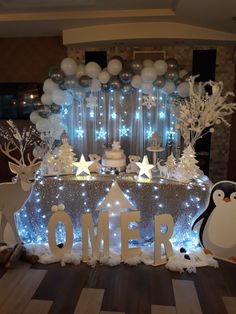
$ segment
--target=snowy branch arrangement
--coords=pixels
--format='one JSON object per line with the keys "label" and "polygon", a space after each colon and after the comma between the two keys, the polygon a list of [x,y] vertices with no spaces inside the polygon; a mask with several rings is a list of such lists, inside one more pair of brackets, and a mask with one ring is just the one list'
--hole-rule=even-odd
{"label": "snowy branch arrangement", "polygon": [[[179,129],[187,147],[190,143],[193,148],[197,140],[205,135],[209,132],[213,133],[215,131],[213,125],[223,123],[227,126],[231,126],[230,125],[225,118],[233,113],[236,108],[236,103],[227,103],[227,98],[235,95],[231,92],[227,92],[223,97],[222,93],[223,87],[223,82],[216,82],[210,81],[203,83],[199,83],[195,84],[196,75],[189,78],[190,91],[190,95],[189,99],[184,99],[180,101],[177,101],[177,121],[176,128]],[[212,94],[202,93],[206,86],[210,86],[212,89]]]}
{"label": "snowy branch arrangement", "polygon": [[24,128],[23,128],[22,132],[20,132],[15,123],[11,120],[7,120],[6,122],[7,126],[8,127],[0,125],[0,133],[1,137],[5,139],[8,144],[12,144],[20,153],[20,163],[25,164],[24,158],[24,154],[26,150],[27,147],[34,146],[37,142],[39,139],[39,133],[31,126],[30,125],[28,129]]}

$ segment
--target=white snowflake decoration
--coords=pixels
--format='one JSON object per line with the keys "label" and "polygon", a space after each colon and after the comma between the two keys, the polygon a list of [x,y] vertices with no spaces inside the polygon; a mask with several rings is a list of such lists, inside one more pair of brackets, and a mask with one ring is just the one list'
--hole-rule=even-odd
{"label": "white snowflake decoration", "polygon": [[119,151],[121,147],[120,142],[118,141],[114,141],[112,145],[112,150]]}
{"label": "white snowflake decoration", "polygon": [[142,106],[147,107],[147,109],[151,109],[152,107],[156,107],[156,97],[150,94],[149,95],[143,96],[143,101]]}
{"label": "white snowflake decoration", "polygon": [[86,107],[89,108],[94,108],[98,106],[97,99],[97,97],[96,97],[91,94],[90,95],[90,96],[85,99],[86,101]]}

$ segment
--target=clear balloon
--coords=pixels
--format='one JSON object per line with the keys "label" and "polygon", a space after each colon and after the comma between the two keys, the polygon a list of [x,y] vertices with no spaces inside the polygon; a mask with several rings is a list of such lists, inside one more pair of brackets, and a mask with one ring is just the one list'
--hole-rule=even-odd
{"label": "clear balloon", "polygon": [[101,71],[101,67],[95,62],[90,62],[85,65],[85,74],[89,76],[91,78],[97,78],[99,74]]}
{"label": "clear balloon", "polygon": [[108,92],[110,89],[110,84],[108,83],[102,83],[101,86],[101,90],[104,92]]}
{"label": "clear balloon", "polygon": [[62,60],[61,65],[60,65],[62,70],[65,74],[67,76],[75,75],[77,71],[77,64],[75,60],[71,58],[66,58]]}
{"label": "clear balloon", "polygon": [[142,82],[141,87],[143,93],[146,94],[151,94],[153,90],[153,86],[152,82]]}
{"label": "clear balloon", "polygon": [[59,124],[60,124],[61,120],[61,115],[59,114],[54,114],[49,117],[49,120],[54,128],[55,127]]}
{"label": "clear balloon", "polygon": [[139,60],[133,60],[131,64],[131,69],[134,74],[140,74],[142,69],[143,69],[143,63]]}
{"label": "clear balloon", "polygon": [[68,106],[72,105],[74,100],[74,99],[71,93],[67,92],[65,92],[65,100],[63,104],[63,105]]}
{"label": "clear balloon", "polygon": [[181,69],[179,72],[179,78],[181,78],[181,79],[186,75],[188,74],[188,71],[184,69]]}
{"label": "clear balloon", "polygon": [[85,88],[90,86],[91,78],[89,76],[85,75],[81,76],[79,79],[79,83],[81,87]]}
{"label": "clear balloon", "polygon": [[85,75],[85,65],[83,64],[79,64],[77,68],[76,74],[76,78],[78,78],[78,80],[81,76]]}
{"label": "clear balloon", "polygon": [[48,119],[42,118],[41,119],[37,121],[36,125],[36,129],[41,133],[44,132],[48,132],[50,131],[52,126],[51,125],[50,121]]}
{"label": "clear balloon", "polygon": [[122,68],[122,62],[120,60],[116,59],[111,59],[113,60],[110,60],[107,66],[107,69],[110,74],[114,76],[118,75],[121,72]]}
{"label": "clear balloon", "polygon": [[74,93],[74,97],[76,101],[83,101],[85,97],[85,91],[81,88],[77,89]]}
{"label": "clear balloon", "polygon": [[43,159],[45,152],[44,148],[39,145],[38,145],[33,149],[33,153],[32,151],[34,157],[38,159]]}
{"label": "clear balloon", "polygon": [[54,83],[59,84],[63,82],[65,76],[63,72],[60,68],[59,66],[54,66],[49,69],[49,77]]}
{"label": "clear balloon", "polygon": [[168,95],[174,92],[176,87],[174,82],[168,81],[165,83],[163,90],[164,88],[164,90]]}
{"label": "clear balloon", "polygon": [[78,84],[77,80],[75,76],[67,76],[64,81],[64,88],[68,90],[73,91],[77,89],[78,85]]}
{"label": "clear balloon", "polygon": [[97,92],[101,90],[101,85],[100,81],[96,78],[93,78],[91,81],[91,83],[90,88],[92,92]]}
{"label": "clear balloon", "polygon": [[154,66],[156,70],[158,76],[160,76],[164,75],[167,71],[168,66],[166,62],[163,60],[157,60],[154,64]]}

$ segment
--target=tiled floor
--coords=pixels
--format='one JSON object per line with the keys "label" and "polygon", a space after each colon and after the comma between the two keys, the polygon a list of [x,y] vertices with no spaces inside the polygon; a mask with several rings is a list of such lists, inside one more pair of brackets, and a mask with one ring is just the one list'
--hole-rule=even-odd
{"label": "tiled floor", "polygon": [[156,267],[141,265],[134,267],[123,265],[112,267],[97,265],[94,269],[84,264],[76,266],[68,265],[62,269],[59,264],[43,265],[38,264],[32,268],[27,264],[19,264],[17,268],[6,272],[0,269],[0,314],[16,314],[20,313],[29,314],[59,313],[66,314],[74,313],[81,314],[185,314],[219,314],[236,314],[236,265],[220,262],[220,268],[216,269],[208,267],[199,268],[196,274],[180,274],[168,272],[164,266]]}

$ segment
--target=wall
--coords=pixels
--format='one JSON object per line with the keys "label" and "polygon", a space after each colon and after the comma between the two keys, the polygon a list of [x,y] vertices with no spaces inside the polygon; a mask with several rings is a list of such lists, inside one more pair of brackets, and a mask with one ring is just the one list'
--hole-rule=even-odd
{"label": "wall", "polygon": [[[84,48],[79,47],[78,45],[68,46],[68,55],[76,59],[80,62],[84,62],[85,51],[98,50],[103,50],[107,49],[108,59],[119,54],[125,60],[132,60],[133,55],[133,51],[141,50],[146,51],[163,51],[166,53],[166,57],[172,57],[176,58],[181,66],[185,69],[191,71],[192,67],[192,52],[196,49],[217,49],[216,68],[216,81],[224,81],[224,91],[234,91],[235,73],[235,68],[233,59],[234,47],[226,46],[219,46],[211,45],[213,46],[176,45],[172,45],[160,45],[145,47],[131,47],[124,45],[106,48],[102,47]],[[210,158],[210,167],[209,176],[212,181],[216,182],[227,178],[230,143],[230,128],[223,125],[216,126],[216,131],[212,136]],[[236,166],[231,171],[231,179],[233,175],[236,180]],[[234,159],[236,164],[236,156],[233,158],[231,152],[231,160]],[[232,139],[231,144],[232,146]]]}
{"label": "wall", "polygon": [[47,76],[48,70],[51,66],[59,64],[66,55],[66,48],[63,46],[61,37],[42,37],[38,38],[0,38],[0,82],[43,82]]}

